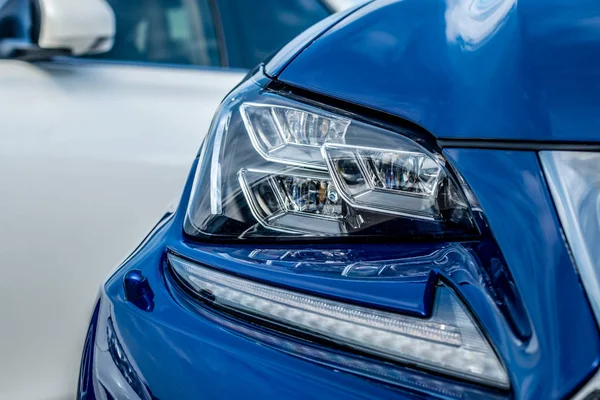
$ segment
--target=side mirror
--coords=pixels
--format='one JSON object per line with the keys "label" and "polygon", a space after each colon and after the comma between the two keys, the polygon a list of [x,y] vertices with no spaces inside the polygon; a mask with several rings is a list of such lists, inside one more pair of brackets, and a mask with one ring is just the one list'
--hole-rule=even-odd
{"label": "side mirror", "polygon": [[13,58],[32,61],[47,59],[57,55],[77,55],[101,53],[110,50],[114,42],[115,28],[115,17],[112,9],[105,0],[5,0],[4,4],[0,1],[0,58]]}
{"label": "side mirror", "polygon": [[42,49],[50,50],[54,49],[65,50],[74,55],[92,54],[106,52],[112,47],[115,33],[115,17],[112,9],[105,0],[35,0],[32,4],[32,21],[31,30],[32,42]]}

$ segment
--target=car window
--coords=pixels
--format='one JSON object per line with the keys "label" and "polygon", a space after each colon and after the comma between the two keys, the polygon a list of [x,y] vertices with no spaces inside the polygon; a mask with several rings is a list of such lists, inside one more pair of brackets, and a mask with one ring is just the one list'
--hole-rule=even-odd
{"label": "car window", "polygon": [[332,12],[319,0],[263,0],[259,2],[247,0],[219,0],[219,12],[221,16],[228,55],[228,63],[230,67],[252,68],[306,29],[327,16]]}
{"label": "car window", "polygon": [[221,64],[219,48],[213,18],[209,4],[210,0],[108,0],[114,11],[116,18],[116,30],[114,46],[110,51],[93,57],[112,60],[192,65],[217,66]]}

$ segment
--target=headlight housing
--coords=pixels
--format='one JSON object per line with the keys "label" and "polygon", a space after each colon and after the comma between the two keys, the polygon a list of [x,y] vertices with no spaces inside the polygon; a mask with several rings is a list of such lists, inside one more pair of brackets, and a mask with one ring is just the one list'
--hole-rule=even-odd
{"label": "headlight housing", "polygon": [[[414,133],[284,92],[262,88],[249,79],[223,101],[200,153],[184,224],[185,234],[196,239],[242,239],[266,241],[296,240],[306,238],[365,239],[470,238],[479,234],[467,195],[467,187],[434,146]],[[504,367],[465,306],[442,283],[436,287],[436,306],[430,318],[412,317],[296,292],[217,271],[169,254],[168,261],[176,281],[210,308],[265,323],[338,343],[370,356],[414,366],[506,390],[510,385]]]}
{"label": "headlight housing", "polygon": [[409,132],[391,129],[348,113],[279,93],[261,89],[250,80],[227,98],[220,107],[201,152],[185,223],[185,233],[194,237],[261,239],[267,238],[292,239],[311,237],[401,237],[405,238],[473,236],[477,231],[469,205],[458,181],[441,155],[408,137]]}

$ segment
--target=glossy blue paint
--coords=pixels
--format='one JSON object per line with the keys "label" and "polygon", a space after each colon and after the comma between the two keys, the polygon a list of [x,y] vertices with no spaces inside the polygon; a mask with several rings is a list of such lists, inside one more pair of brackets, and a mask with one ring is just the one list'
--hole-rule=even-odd
{"label": "glossy blue paint", "polygon": [[[341,301],[352,301],[358,304],[425,317],[430,315],[432,299],[429,292],[431,265],[437,265],[443,270],[466,269],[470,279],[474,279],[471,271],[476,270],[476,262],[473,255],[460,245],[448,244],[421,245],[321,246],[317,244],[277,246],[200,246],[184,241],[169,247],[179,254],[206,265],[216,266],[223,271],[247,276],[262,282],[276,282],[280,286],[301,290],[317,296],[332,298]],[[260,260],[260,253],[272,255],[282,252],[282,259]],[[293,260],[286,260],[290,252],[297,252]],[[356,271],[363,271],[361,275],[352,273],[352,267]],[[340,263],[330,263],[330,259],[338,259]],[[423,268],[423,263],[430,267]],[[370,277],[366,271],[370,269]]]}
{"label": "glossy blue paint", "polygon": [[[535,152],[467,149],[449,149],[443,153],[462,174],[478,199],[490,225],[491,230],[509,266],[534,327],[534,338],[520,351],[510,353],[510,369],[515,375],[526,376],[535,370],[536,380],[530,376],[525,380],[522,395],[527,394],[527,398],[560,398],[566,396],[598,367],[600,352],[597,327],[561,233],[560,225]],[[526,352],[536,348],[537,357],[530,358]]]}
{"label": "glossy blue paint", "polygon": [[[356,399],[387,398],[412,399],[411,393],[403,394],[394,389],[346,374],[339,373],[285,354],[230,331],[181,306],[165,286],[161,265],[164,259],[164,244],[170,234],[179,227],[171,223],[165,227],[105,285],[101,302],[104,307],[100,317],[106,319],[98,323],[100,333],[109,316],[115,325],[119,340],[136,371],[154,397],[164,399],[197,399],[199,394],[211,398],[255,398],[268,399],[343,398]],[[156,308],[150,313],[146,313],[125,300],[122,286],[119,282],[130,267],[144,271],[155,294]],[[111,381],[101,383],[110,390]]]}
{"label": "glossy blue paint", "polygon": [[380,0],[372,3],[352,14],[327,31],[293,60],[278,76],[280,80],[292,85],[389,113],[417,123],[439,138],[452,139],[489,139],[547,141],[599,141],[600,109],[600,39],[600,2],[593,0],[436,0]]}
{"label": "glossy blue paint", "polygon": [[435,293],[435,284],[441,279],[447,281],[452,286],[472,287],[473,300],[501,304],[501,311],[514,334],[522,339],[531,336],[531,329],[519,295],[509,290],[515,284],[494,243],[487,240],[477,243],[417,243],[378,245],[321,245],[317,244],[253,246],[227,245],[202,245],[178,239],[168,246],[170,250],[198,263],[215,267],[225,272],[245,276],[257,281],[269,283],[318,296],[411,315],[430,317]]}
{"label": "glossy blue paint", "polygon": [[[503,268],[485,258],[494,258],[489,239],[482,238],[482,242],[380,245],[322,245],[300,246],[212,245],[192,243],[183,236],[182,225],[191,186],[191,178],[187,185],[178,212],[160,222],[157,228],[103,287],[99,331],[106,332],[109,318],[137,378],[155,398],[195,398],[198,393],[220,398],[237,398],[248,392],[265,399],[288,398],[413,398],[410,391],[343,372],[334,365],[292,355],[282,349],[275,334],[233,319],[219,319],[184,294],[179,293],[164,272],[165,253],[168,249],[209,266],[272,284],[397,310],[426,314],[427,280],[424,273],[435,271],[464,298],[508,369],[514,396],[521,399],[562,398],[574,390],[597,368],[600,346],[596,325],[568,255],[535,153],[452,149],[445,154],[465,177],[481,203],[489,224],[514,278],[513,284],[523,300],[531,336],[522,340],[502,312],[498,283],[489,286],[490,277]],[[147,313],[127,300],[122,279],[133,270],[141,271],[154,294],[155,308]],[[373,271],[382,271],[377,261],[413,261],[416,255],[433,254],[441,249],[450,249],[459,254],[449,269],[437,268],[440,259],[436,257],[414,266],[412,277],[405,271],[384,269],[385,277],[373,278]],[[365,275],[342,275],[336,265],[326,265],[324,253],[341,251],[373,268]],[[454,397],[474,398],[487,397],[473,387],[429,375],[421,390],[433,395],[441,387],[451,387]],[[97,387],[104,390],[118,384],[114,369],[104,356],[101,366],[112,370]],[[419,379],[417,372],[401,367],[393,372],[406,374],[411,379]],[[307,344],[308,351],[325,353],[329,350]],[[281,252],[287,248],[292,253],[282,257]],[[299,343],[286,345],[299,349]],[[413,292],[404,288],[414,284]]]}
{"label": "glossy blue paint", "polygon": [[289,42],[272,57],[265,66],[265,72],[270,76],[276,76],[301,52],[321,35],[333,26],[369,2],[367,0],[365,3],[350,8],[344,11],[335,13],[319,22],[306,30]]}
{"label": "glossy blue paint", "polygon": [[[387,385],[359,378],[351,374],[339,372],[339,368],[329,368],[290,355],[259,342],[252,335],[258,330],[251,326],[251,332],[244,332],[242,323],[235,321],[217,322],[202,310],[184,306],[185,299],[174,293],[172,287],[165,287],[165,277],[162,269],[165,243],[172,242],[174,233],[178,230],[177,222],[169,222],[109,280],[102,290],[102,310],[99,314],[98,331],[103,335],[110,320],[119,338],[119,343],[143,387],[156,398],[194,399],[201,393],[210,398],[238,398],[252,392],[251,398],[274,399],[286,398],[297,399],[313,398],[318,399],[344,398],[355,399],[411,399],[416,397],[412,394]],[[156,308],[150,313],[144,312],[126,300],[121,280],[132,269],[143,270],[155,294]],[[465,393],[471,394],[466,398],[490,398],[477,388],[441,380],[432,376],[424,376],[423,385],[461,396]],[[98,390],[108,390],[119,393],[118,380],[95,377]],[[106,361],[102,367],[109,369]],[[403,369],[407,375],[411,370]]]}
{"label": "glossy blue paint", "polygon": [[[436,395],[440,398],[449,399],[459,398],[464,399],[476,399],[481,398],[489,400],[506,399],[506,393],[495,392],[462,383],[453,382],[451,379],[439,377],[428,373],[352,355],[326,347],[299,341],[280,335],[275,335],[248,323],[229,320],[209,311],[187,296],[182,294],[182,302],[188,302],[190,309],[224,328],[282,352],[338,371],[352,373],[396,386],[401,382],[403,387],[411,388],[408,391],[426,392],[430,395]],[[407,390],[403,392],[404,396],[408,395]],[[172,292],[178,291],[176,287]]]}
{"label": "glossy blue paint", "polygon": [[[93,373],[88,366],[85,382],[94,381],[94,389],[121,393],[122,387],[145,398],[215,398],[412,399],[422,395],[444,398],[486,398],[487,390],[397,365],[384,364],[290,337],[209,310],[180,289],[164,269],[167,250],[213,268],[277,286],[419,316],[429,315],[435,279],[443,279],[464,301],[508,370],[512,392],[493,395],[523,399],[557,399],[569,397],[596,371],[600,362],[600,335],[561,232],[560,225],[535,151],[445,149],[444,154],[451,165],[463,176],[481,205],[481,237],[465,242],[362,244],[258,245],[240,241],[234,245],[192,242],[181,230],[192,185],[191,173],[176,214],[167,216],[101,288],[101,308],[91,326],[97,326]],[[582,22],[584,6],[594,15],[595,3],[576,0],[567,16],[553,0],[543,3],[554,8],[547,11],[538,0],[473,2],[476,7],[493,7],[480,12],[479,25],[440,25],[440,21],[454,21],[462,2],[425,0],[379,1],[353,12],[304,50],[301,41],[275,64],[284,70],[279,77],[289,83],[417,121],[439,138],[555,140],[597,140],[590,129],[596,118],[581,102],[596,106],[596,80],[584,92],[575,69],[592,78],[596,54],[590,55],[590,66],[547,57],[549,52],[580,39],[579,45],[569,49],[573,58],[584,45],[595,46],[594,33],[585,44],[580,30],[594,30]],[[141,308],[127,300],[122,278],[138,270],[154,295],[152,309]],[[403,385],[369,378],[355,368],[356,360],[403,377]],[[567,137],[566,122],[575,112],[579,129]],[[554,38],[553,42],[530,43],[535,38]],[[301,52],[286,69],[285,64]],[[346,56],[344,66],[337,56]],[[496,25],[485,24],[496,17]],[[577,19],[580,24],[566,28]]]}
{"label": "glossy blue paint", "polygon": [[144,311],[152,311],[154,304],[153,300],[154,294],[149,285],[147,279],[140,270],[131,269],[127,272],[123,278],[123,286],[126,299]]}

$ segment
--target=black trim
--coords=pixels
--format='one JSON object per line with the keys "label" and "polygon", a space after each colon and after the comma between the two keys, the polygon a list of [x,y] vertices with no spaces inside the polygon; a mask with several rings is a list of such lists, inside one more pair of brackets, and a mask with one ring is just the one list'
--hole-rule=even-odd
{"label": "black trim", "polygon": [[434,135],[415,123],[392,114],[323,94],[315,92],[285,83],[274,78],[269,78],[273,80],[266,85],[266,89],[270,90],[284,97],[290,97],[297,101],[308,103],[338,114],[342,111],[349,117],[366,123],[397,132],[428,148],[439,153],[439,146]]}
{"label": "black trim", "polygon": [[339,10],[334,9],[334,7],[325,0],[317,0],[316,2],[323,6],[326,10],[332,14],[336,13]]}
{"label": "black trim", "polygon": [[31,25],[29,34],[30,36],[31,43],[38,45],[41,30],[42,19],[41,14],[41,8],[38,0],[30,0],[29,4],[29,8]]}
{"label": "black trim", "polygon": [[382,245],[403,243],[401,244],[418,243],[438,243],[477,242],[481,240],[478,226],[474,225],[474,231],[477,230],[477,233],[425,234],[415,234],[411,236],[387,235],[370,235],[340,236],[279,236],[249,237],[208,235],[198,231],[191,233],[183,231],[184,240],[188,240],[193,243],[214,244],[225,244],[248,245],[252,244],[271,245],[338,245],[367,244]]}
{"label": "black trim", "polygon": [[208,0],[208,4],[211,11],[216,38],[218,43],[220,63],[222,67],[229,67],[229,57],[221,13],[219,7],[218,0]]}
{"label": "black trim", "polygon": [[49,61],[58,56],[70,56],[72,52],[68,49],[45,49],[41,48],[36,45],[30,45],[18,46],[18,45],[11,48],[4,54],[0,54],[0,59],[5,56],[5,57],[22,61],[31,62],[38,62]]}
{"label": "black trim", "polygon": [[574,142],[542,141],[512,140],[482,139],[437,139],[438,145],[442,148],[466,148],[489,149],[509,150],[530,151],[557,150],[584,151],[600,151],[600,142]]}
{"label": "black trim", "polygon": [[416,123],[398,116],[366,106],[326,95],[285,83],[271,77],[272,81],[265,87],[282,95],[295,96],[317,103],[321,107],[338,109],[336,111],[344,110],[351,114],[353,118],[373,124],[374,121],[379,122],[380,127],[397,131],[402,134],[421,144],[424,144],[430,148],[441,150],[447,148],[466,148],[512,150],[531,151],[554,150],[587,151],[600,152],[600,132],[598,142],[580,141],[564,141],[550,140],[546,141],[524,140],[484,139],[438,139],[430,132]]}

